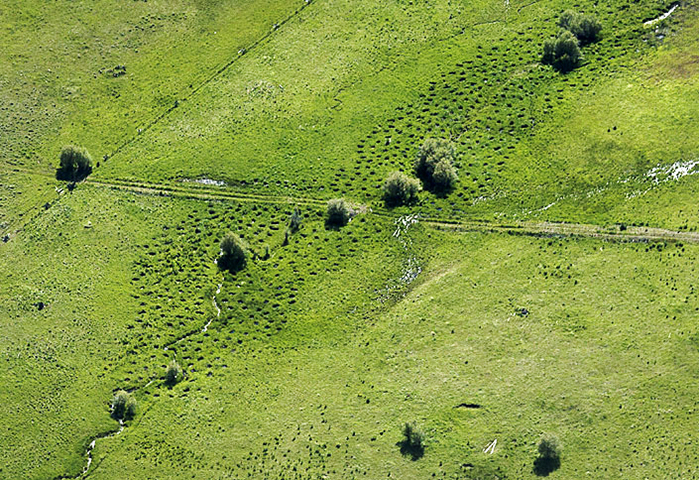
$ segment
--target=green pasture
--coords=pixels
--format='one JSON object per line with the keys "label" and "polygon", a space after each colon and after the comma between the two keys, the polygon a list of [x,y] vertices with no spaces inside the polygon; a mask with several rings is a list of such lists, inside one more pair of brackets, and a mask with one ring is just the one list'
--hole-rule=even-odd
{"label": "green pasture", "polygon": [[[671,18],[650,27],[643,23],[670,9],[669,1],[455,0],[359,2],[352,0],[154,1],[100,2],[5,2],[0,8],[0,401],[1,478],[103,478],[458,479],[533,478],[537,444],[543,433],[554,433],[564,446],[560,467],[550,478],[692,478],[698,475],[696,418],[699,347],[695,267],[699,246],[679,243],[617,243],[592,239],[442,231],[425,225],[426,220],[508,223],[550,221],[606,226],[645,225],[690,232],[698,229],[698,18],[696,1],[684,0]],[[450,138],[456,145],[459,180],[454,191],[442,197],[423,191],[417,205],[386,210],[381,199],[382,180],[395,169],[411,174],[416,151],[427,137]],[[539,63],[543,42],[557,33],[556,19],[567,8],[596,15],[604,26],[601,42],[584,47],[585,64],[565,76]],[[68,143],[89,149],[95,169],[86,182],[70,186],[53,178],[60,151]],[[250,247],[247,265],[235,274],[218,269],[219,240],[231,231]],[[122,429],[110,415],[110,398],[117,389],[130,390],[138,402],[136,414]],[[325,200],[345,196],[357,214],[340,230],[325,226]],[[422,458],[401,454],[401,427],[412,421],[427,435]],[[184,380],[165,386],[165,367],[173,358],[184,368]],[[304,219],[297,233],[287,229],[295,207]]]}

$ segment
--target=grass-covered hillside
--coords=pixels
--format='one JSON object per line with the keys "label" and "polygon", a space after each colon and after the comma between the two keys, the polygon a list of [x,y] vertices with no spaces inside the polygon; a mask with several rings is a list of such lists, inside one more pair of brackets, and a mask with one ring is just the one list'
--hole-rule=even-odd
{"label": "grass-covered hillside", "polygon": [[[0,478],[345,479],[698,478],[699,310],[695,270],[699,253],[699,56],[699,4],[694,1],[460,0],[370,0],[47,2],[27,0],[0,5],[0,442],[3,446]],[[566,59],[543,53],[567,42]],[[340,197],[335,217],[328,219],[327,202]]]}

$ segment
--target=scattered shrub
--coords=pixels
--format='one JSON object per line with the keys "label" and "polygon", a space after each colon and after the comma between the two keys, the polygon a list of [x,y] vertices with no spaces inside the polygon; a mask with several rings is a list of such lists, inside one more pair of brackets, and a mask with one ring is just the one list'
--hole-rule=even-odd
{"label": "scattered shrub", "polygon": [[579,41],[581,46],[598,41],[600,37],[600,33],[602,29],[602,25],[594,15],[586,15],[568,10],[561,15],[558,24],[560,27],[571,32]]}
{"label": "scattered shrub", "polygon": [[352,211],[348,203],[343,199],[332,199],[327,203],[326,220],[326,226],[338,228],[347,224],[351,217]]}
{"label": "scattered shrub", "polygon": [[542,63],[551,65],[559,71],[566,72],[574,69],[581,63],[583,56],[578,44],[578,41],[570,31],[565,30],[555,39],[549,39],[544,42],[544,52],[542,58]]}
{"label": "scattered shrub", "polygon": [[405,423],[402,432],[404,438],[402,442],[399,442],[402,455],[411,455],[413,460],[416,460],[420,458],[424,455],[424,433],[412,423]]}
{"label": "scattered shrub", "polygon": [[560,467],[560,457],[562,448],[558,439],[555,435],[547,434],[542,437],[538,446],[539,457],[535,460],[534,467],[534,472],[540,476],[546,476]]}
{"label": "scattered shrub", "polygon": [[165,380],[165,384],[172,386],[179,382],[183,378],[184,374],[182,369],[178,363],[174,358],[168,365],[166,369]]}
{"label": "scattered shrub", "polygon": [[289,229],[292,234],[298,231],[303,221],[303,217],[299,209],[295,208],[290,217],[289,224]]}
{"label": "scattered shrub", "polygon": [[419,184],[417,180],[409,177],[404,173],[396,171],[389,175],[384,184],[384,193],[383,197],[387,206],[391,206],[408,205],[415,202],[418,198]]}
{"label": "scattered shrub", "polygon": [[449,140],[428,138],[420,148],[414,165],[416,176],[422,181],[425,188],[430,191],[445,192],[452,189],[458,177],[454,168],[454,164],[456,153],[454,145]]}
{"label": "scattered shrub", "polygon": [[111,407],[112,413],[112,417],[119,420],[128,420],[133,418],[135,414],[137,403],[134,397],[124,390],[120,390],[113,396]]}
{"label": "scattered shrub", "polygon": [[220,268],[232,271],[237,271],[245,267],[249,254],[247,246],[238,235],[229,232],[221,239],[220,246],[221,253],[218,260],[218,264]]}
{"label": "scattered shrub", "polygon": [[76,181],[83,179],[92,172],[92,158],[86,149],[72,145],[63,146],[60,157],[60,162],[56,174],[57,180]]}

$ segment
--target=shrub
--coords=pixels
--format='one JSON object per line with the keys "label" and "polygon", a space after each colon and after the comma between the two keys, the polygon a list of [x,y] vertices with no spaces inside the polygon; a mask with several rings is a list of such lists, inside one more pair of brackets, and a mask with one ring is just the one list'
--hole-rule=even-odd
{"label": "shrub", "polygon": [[405,423],[402,432],[404,438],[402,442],[398,442],[401,448],[401,453],[405,455],[411,455],[414,461],[420,458],[424,455],[424,433],[412,423]]}
{"label": "shrub", "polygon": [[580,50],[577,39],[571,32],[566,30],[560,33],[555,40],[551,39],[544,41],[544,52],[542,58],[542,63],[551,65],[559,71],[566,72],[575,68],[581,63],[583,56]]}
{"label": "shrub", "polygon": [[586,15],[568,10],[561,15],[558,24],[560,27],[571,32],[579,41],[581,45],[584,45],[598,41],[600,37],[599,35],[602,29],[602,25],[594,15]]}
{"label": "shrub", "polygon": [[392,206],[407,205],[415,202],[418,198],[419,184],[417,180],[409,177],[404,173],[396,171],[389,175],[384,184],[384,193],[383,197],[387,206]]}
{"label": "shrub", "polygon": [[327,203],[326,220],[326,226],[339,228],[347,224],[351,217],[352,211],[348,203],[343,199],[332,199]]}
{"label": "shrub", "polygon": [[120,390],[113,397],[111,405],[112,417],[119,420],[128,420],[134,417],[137,403],[134,397],[124,390]]}
{"label": "shrub", "polygon": [[83,179],[92,172],[92,158],[86,149],[72,145],[63,146],[60,157],[60,162],[56,174],[56,178],[60,180],[73,181],[77,181]]}
{"label": "shrub", "polygon": [[165,383],[172,386],[179,382],[184,376],[183,371],[177,361],[174,358],[168,365],[166,369],[165,379]]}
{"label": "shrub", "polygon": [[458,178],[453,165],[455,160],[456,153],[454,145],[449,140],[428,138],[420,148],[414,165],[416,176],[422,181],[425,188],[431,191],[445,191],[451,189]]}
{"label": "shrub", "polygon": [[302,223],[303,217],[299,209],[295,208],[290,217],[289,224],[289,229],[292,234],[298,231]]}
{"label": "shrub", "polygon": [[560,467],[560,458],[562,447],[557,437],[551,434],[547,434],[542,437],[538,446],[539,457],[536,460],[534,464],[534,470],[537,475],[544,476],[549,474]]}
{"label": "shrub", "polygon": [[247,246],[238,235],[229,232],[221,239],[220,246],[221,253],[218,262],[220,268],[232,271],[236,271],[244,268],[249,254]]}

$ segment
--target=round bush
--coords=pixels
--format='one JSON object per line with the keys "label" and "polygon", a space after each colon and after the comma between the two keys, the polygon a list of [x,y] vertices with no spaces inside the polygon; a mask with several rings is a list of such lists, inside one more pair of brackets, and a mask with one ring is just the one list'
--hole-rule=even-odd
{"label": "round bush", "polygon": [[396,171],[390,174],[387,178],[384,184],[384,193],[383,197],[387,206],[391,206],[408,205],[414,203],[418,198],[419,184],[417,180],[409,177],[404,173]]}
{"label": "round bush", "polygon": [[92,159],[89,153],[86,149],[72,145],[63,146],[60,157],[60,162],[56,174],[56,178],[60,180],[75,181],[83,179],[92,172]]}
{"label": "round bush", "polygon": [[221,239],[220,246],[221,253],[218,262],[219,268],[235,271],[242,269],[245,265],[249,254],[247,246],[243,240],[236,234],[229,232]]}
{"label": "round bush", "polygon": [[326,225],[330,227],[342,227],[348,223],[352,215],[352,211],[348,203],[343,199],[332,199],[327,203],[326,218]]}
{"label": "round bush", "polygon": [[456,157],[456,151],[454,146],[449,140],[428,138],[421,147],[416,158],[414,166],[416,175],[423,183],[426,189],[432,191],[445,191],[451,189],[458,178],[453,165]]}
{"label": "round bush", "polygon": [[111,408],[113,418],[121,420],[128,420],[134,417],[137,403],[134,397],[124,390],[121,390],[116,393],[112,399]]}
{"label": "round bush", "polygon": [[174,358],[168,365],[166,369],[165,380],[166,384],[170,385],[174,385],[180,381],[183,377],[183,370]]}
{"label": "round bush", "polygon": [[569,31],[565,30],[554,40],[550,39],[545,41],[544,46],[544,52],[542,58],[542,63],[551,65],[559,71],[566,72],[574,69],[581,63],[583,56],[578,44],[576,37]]}

